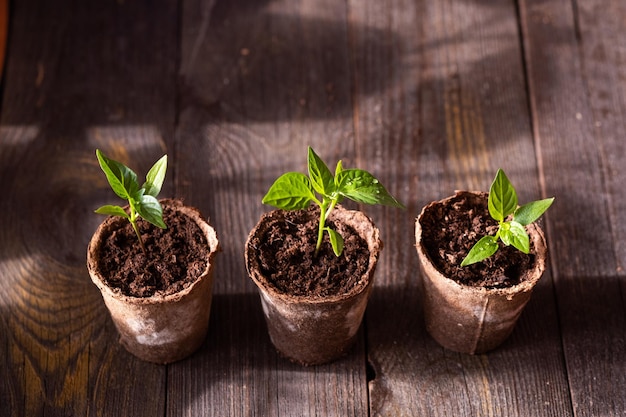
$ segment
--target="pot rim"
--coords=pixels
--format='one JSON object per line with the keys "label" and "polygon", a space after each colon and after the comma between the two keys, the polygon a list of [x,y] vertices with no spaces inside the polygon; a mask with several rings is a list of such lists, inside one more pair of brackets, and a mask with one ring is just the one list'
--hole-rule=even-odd
{"label": "pot rim", "polygon": [[110,296],[130,304],[144,305],[168,302],[176,302],[196,289],[201,281],[210,275],[215,256],[220,249],[219,241],[215,230],[202,216],[199,210],[193,207],[183,205],[182,200],[166,198],[159,200],[161,204],[172,208],[181,215],[187,216],[195,222],[202,231],[210,249],[205,270],[191,285],[175,293],[166,295],[157,294],[147,297],[137,297],[124,294],[118,289],[107,284],[103,277],[96,261],[99,246],[101,245],[103,236],[109,231],[118,228],[127,221],[123,217],[109,216],[100,224],[89,242],[87,256],[87,264],[91,279],[98,288]]}
{"label": "pot rim", "polygon": [[374,274],[383,244],[379,236],[379,230],[368,216],[358,210],[349,210],[338,204],[330,214],[330,218],[346,223],[354,229],[368,244],[369,256],[368,268],[361,276],[362,285],[357,285],[346,293],[319,298],[315,298],[303,295],[294,295],[279,291],[259,269],[256,256],[252,255],[257,252],[251,245],[251,241],[257,234],[265,231],[270,223],[276,220],[271,217],[286,211],[278,209],[263,213],[255,226],[250,232],[246,241],[244,254],[247,272],[257,287],[267,294],[284,302],[313,305],[330,305],[342,302],[363,293],[374,283]]}
{"label": "pot rim", "polygon": [[527,226],[529,236],[533,243],[534,247],[535,261],[527,273],[527,278],[523,280],[519,283],[511,286],[499,288],[489,288],[481,286],[474,286],[460,283],[454,279],[445,275],[436,267],[424,246],[421,239],[422,231],[421,219],[426,211],[434,206],[444,204],[449,201],[465,194],[476,195],[487,198],[488,193],[481,191],[477,191],[455,190],[454,194],[443,199],[431,202],[424,206],[415,222],[415,229],[416,247],[423,267],[427,269],[426,275],[432,274],[450,285],[456,286],[465,291],[471,291],[475,293],[494,294],[506,296],[512,296],[518,293],[532,290],[542,275],[546,268],[547,252],[547,247],[544,232],[537,223],[533,223]]}

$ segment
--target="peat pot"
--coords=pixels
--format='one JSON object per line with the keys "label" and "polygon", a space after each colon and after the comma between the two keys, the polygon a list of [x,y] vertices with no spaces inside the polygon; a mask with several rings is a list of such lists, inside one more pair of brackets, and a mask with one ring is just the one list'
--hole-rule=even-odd
{"label": "peat pot", "polygon": [[374,274],[382,244],[379,238],[379,231],[368,217],[359,211],[348,210],[338,205],[331,213],[329,220],[337,221],[353,228],[367,243],[369,251],[369,261],[367,269],[358,280],[359,284],[347,293],[320,298],[314,298],[304,295],[294,295],[279,291],[264,274],[260,267],[258,253],[263,249],[264,235],[273,222],[284,222],[285,211],[275,210],[264,214],[250,233],[245,248],[245,260],[249,275],[258,288],[271,341],[280,354],[294,362],[306,365],[314,365],[329,362],[347,354],[354,342],[363,317],[374,280]]}
{"label": "peat pot", "polygon": [[[454,351],[471,354],[480,354],[496,348],[510,335],[522,311],[529,300],[533,289],[545,269],[547,250],[543,231],[535,224],[525,226],[531,241],[531,251],[534,255],[534,262],[529,270],[524,271],[520,283],[512,286],[501,288],[488,288],[458,284],[452,276],[444,276],[431,260],[422,241],[422,220],[427,212],[436,209],[438,205],[450,204],[452,200],[464,195],[476,199],[487,199],[487,193],[457,191],[456,195],[431,203],[424,208],[416,221],[416,246],[420,262],[424,285],[423,307],[427,331],[441,346]],[[442,218],[440,227],[445,227],[445,222]]]}
{"label": "peat pot", "polygon": [[156,294],[148,297],[136,297],[123,294],[119,289],[109,286],[100,271],[98,259],[102,242],[114,231],[129,221],[120,217],[108,217],[98,228],[89,243],[87,261],[90,277],[100,291],[120,336],[120,342],[130,353],[145,361],[163,364],[174,362],[188,356],[198,349],[205,339],[207,333],[211,305],[214,258],[219,248],[218,238],[213,228],[204,220],[196,209],[168,200],[161,200],[163,206],[173,207],[177,216],[186,216],[199,226],[209,246],[209,251],[206,269],[193,283],[178,292],[167,295]]}

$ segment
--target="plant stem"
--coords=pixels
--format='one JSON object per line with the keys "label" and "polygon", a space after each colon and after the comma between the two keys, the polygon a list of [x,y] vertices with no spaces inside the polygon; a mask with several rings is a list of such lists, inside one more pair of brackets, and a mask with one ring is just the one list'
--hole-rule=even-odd
{"label": "plant stem", "polygon": [[146,252],[146,249],[140,233],[137,225],[136,222],[131,222],[132,225],[138,238],[141,248],[145,255]]}
{"label": "plant stem", "polygon": [[147,254],[146,250],[141,234],[137,225],[137,218],[138,216],[134,209],[132,205],[130,207],[130,222],[138,238],[140,245],[141,248],[144,254]]}
{"label": "plant stem", "polygon": [[318,237],[314,254],[314,257],[317,257],[320,248],[323,240],[323,238],[325,223],[331,212],[334,208],[338,201],[339,200],[333,199],[330,200],[330,206],[328,206],[329,201],[325,197],[320,205],[320,216],[318,230]]}
{"label": "plant stem", "polygon": [[324,223],[326,221],[329,216],[331,212],[334,208],[338,201],[339,200],[333,199],[331,202],[330,206],[326,212],[324,219]]}
{"label": "plant stem", "polygon": [[323,236],[326,216],[326,207],[327,203],[328,202],[324,201],[323,202],[320,206],[320,216],[318,228],[318,237],[314,254],[314,257],[317,257],[320,248],[323,240]]}

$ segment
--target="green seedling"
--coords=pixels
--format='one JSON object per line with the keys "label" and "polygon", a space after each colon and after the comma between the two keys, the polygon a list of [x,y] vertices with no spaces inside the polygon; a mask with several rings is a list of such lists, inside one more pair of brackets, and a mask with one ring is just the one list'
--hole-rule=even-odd
{"label": "green seedling", "polygon": [[493,255],[498,249],[498,238],[506,245],[512,245],[524,253],[528,254],[530,249],[529,237],[524,227],[536,221],[553,203],[554,197],[531,202],[519,207],[516,191],[503,171],[499,169],[489,191],[488,202],[488,207],[490,215],[493,219],[499,222],[499,227],[495,235],[488,235],[481,238],[471,249],[460,265],[465,266],[479,262]]}
{"label": "green seedling", "polygon": [[128,213],[123,207],[112,205],[105,205],[94,211],[99,214],[124,217],[129,220],[139,240],[140,245],[145,254],[146,250],[136,222],[139,217],[164,230],[166,226],[163,220],[162,206],[156,198],[161,189],[164,180],[167,167],[167,154],[160,158],[152,167],[147,174],[145,183],[140,188],[136,173],[120,162],[107,158],[100,150],[96,150],[96,155],[101,168],[105,174],[110,186],[117,195],[128,202]]}
{"label": "green seedling", "polygon": [[384,186],[369,172],[358,169],[343,169],[341,160],[337,163],[334,176],[327,166],[313,150],[310,146],[308,152],[308,176],[298,172],[289,172],[282,175],[275,181],[261,202],[285,210],[295,210],[307,208],[312,201],[320,207],[320,216],[315,256],[317,256],[322,243],[324,232],[328,233],[333,251],[339,257],[343,251],[343,239],[340,234],[326,225],[326,221],[335,206],[345,198],[361,203],[373,205],[379,204],[403,208],[405,207],[388,193]]}

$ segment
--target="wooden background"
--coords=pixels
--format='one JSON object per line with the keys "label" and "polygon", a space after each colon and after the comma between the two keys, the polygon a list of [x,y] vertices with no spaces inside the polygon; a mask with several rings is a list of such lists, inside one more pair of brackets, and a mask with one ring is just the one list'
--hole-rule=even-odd
{"label": "wooden background", "polygon": [[[622,0],[180,0],[16,0],[11,2],[0,117],[0,416],[622,416],[626,415],[626,177],[626,3]],[[359,340],[350,357],[325,366],[302,368],[280,359],[269,342],[256,289],[247,277],[243,262],[244,239],[266,208],[259,201],[273,180],[286,170],[306,170],[306,145],[311,145],[326,161],[370,170],[409,208],[405,210],[362,206],[380,228],[385,247]],[[96,287],[90,282],[85,265],[86,244],[102,218],[92,210],[115,199],[96,163],[95,147],[144,173],[163,152],[171,157],[163,195],[179,197],[202,210],[217,230],[224,250],[217,259],[215,293],[209,334],[199,353],[168,367],[139,362],[117,344],[117,335]],[[503,167],[517,188],[522,202],[555,195],[557,200],[543,220],[551,253],[550,265],[508,342],[487,355],[466,356],[441,349],[425,332],[420,302],[421,286],[412,226],[422,206],[460,189],[487,189],[498,167]]]}

